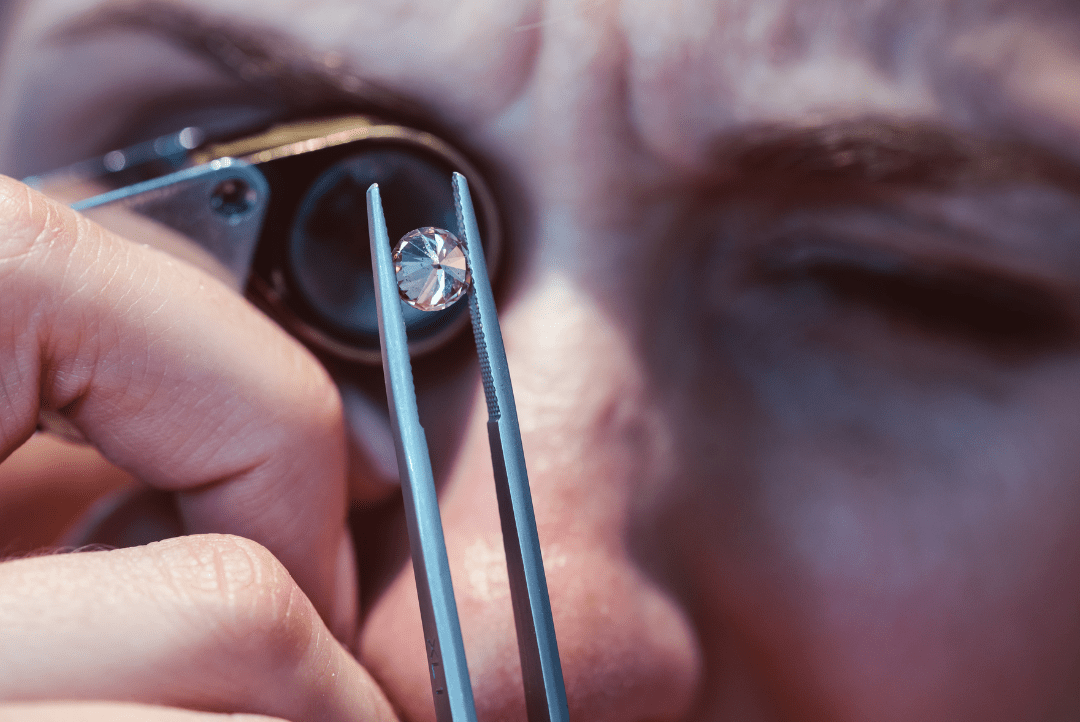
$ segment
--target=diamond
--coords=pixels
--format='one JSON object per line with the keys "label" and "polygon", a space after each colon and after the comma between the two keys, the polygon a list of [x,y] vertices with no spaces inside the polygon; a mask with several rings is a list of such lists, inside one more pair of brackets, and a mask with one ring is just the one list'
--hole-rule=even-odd
{"label": "diamond", "polygon": [[464,244],[449,231],[432,227],[424,227],[410,232],[401,238],[393,250],[393,260],[401,297],[408,304],[422,311],[437,311],[445,309],[457,301],[467,292],[472,277],[466,259]]}

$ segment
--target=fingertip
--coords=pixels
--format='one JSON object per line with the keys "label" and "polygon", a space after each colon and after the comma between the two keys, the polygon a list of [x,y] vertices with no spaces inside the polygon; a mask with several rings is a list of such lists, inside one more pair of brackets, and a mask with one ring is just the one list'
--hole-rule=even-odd
{"label": "fingertip", "polygon": [[[59,693],[87,700],[122,700],[145,705],[160,703],[164,694],[171,705],[207,712],[243,712],[293,720],[396,720],[392,706],[376,681],[342,645],[333,640],[329,628],[280,561],[262,545],[235,535],[210,534],[171,539],[132,549],[31,558],[0,565],[0,586],[7,615],[24,621],[13,629],[14,644],[0,645],[0,697],[53,703]],[[90,717],[94,719],[157,719],[148,707],[145,715]],[[82,718],[58,714],[47,719]],[[40,614],[44,603],[50,613]]]}

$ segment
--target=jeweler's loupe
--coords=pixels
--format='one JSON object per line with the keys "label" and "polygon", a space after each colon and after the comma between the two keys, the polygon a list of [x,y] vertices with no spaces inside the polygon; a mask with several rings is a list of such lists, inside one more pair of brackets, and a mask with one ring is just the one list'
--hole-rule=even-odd
{"label": "jeweler's loupe", "polygon": [[[71,204],[91,217],[108,215],[121,207],[167,231],[192,240],[220,269],[282,325],[316,351],[346,361],[376,363],[380,362],[378,319],[367,238],[366,191],[374,182],[384,189],[386,221],[392,242],[419,227],[453,228],[457,218],[449,178],[457,171],[469,178],[490,268],[496,269],[501,249],[501,232],[495,202],[483,179],[464,155],[432,134],[360,115],[279,125],[259,134],[223,142],[205,143],[197,129],[191,128],[26,181],[45,189],[66,188],[66,195],[90,196]],[[419,355],[442,344],[466,324],[468,312],[463,303],[433,313],[403,306],[411,353]],[[136,241],[139,229],[126,231]]]}

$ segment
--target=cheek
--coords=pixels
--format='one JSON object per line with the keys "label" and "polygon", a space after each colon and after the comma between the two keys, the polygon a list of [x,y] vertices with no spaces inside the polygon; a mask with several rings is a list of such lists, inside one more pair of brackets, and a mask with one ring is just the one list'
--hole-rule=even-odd
{"label": "cheek", "polygon": [[[1080,457],[1073,450],[1080,427],[1077,369],[1072,362],[1047,363],[1000,375],[986,385],[948,380],[794,345],[781,348],[775,343],[767,352],[755,353],[747,342],[717,358],[703,386],[673,391],[672,419],[692,420],[680,435],[682,471],[677,482],[656,490],[640,507],[641,526],[650,534],[641,554],[680,582],[702,636],[709,640],[710,670],[746,669],[753,678],[751,694],[789,718],[981,720],[1044,719],[1077,714],[1080,684]],[[731,697],[712,701],[720,710],[731,704]]]}
{"label": "cheek", "polygon": [[1080,628],[1076,611],[1080,593],[1080,529],[1077,525],[1079,467],[1068,450],[1079,426],[1075,418],[1062,418],[1051,403],[1028,409],[1026,404],[974,409],[946,396],[934,408],[934,419],[954,422],[964,432],[953,436],[915,413],[908,422],[922,428],[925,439],[900,446],[875,471],[857,470],[833,455],[803,447],[803,460],[785,459],[788,472],[776,476],[794,487],[816,487],[774,502],[773,532],[788,545],[784,555],[795,571],[805,602],[799,610],[808,657],[830,672],[823,683],[846,692],[855,710],[907,704],[909,718],[1053,719],[1080,702]]}

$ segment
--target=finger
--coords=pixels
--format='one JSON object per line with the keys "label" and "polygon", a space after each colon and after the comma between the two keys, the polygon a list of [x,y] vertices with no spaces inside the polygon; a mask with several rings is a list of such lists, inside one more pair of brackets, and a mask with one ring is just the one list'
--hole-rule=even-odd
{"label": "finger", "polygon": [[110,700],[221,712],[234,711],[272,715],[292,720],[342,720],[389,721],[397,719],[375,682],[333,636],[282,565],[266,549],[246,539],[220,534],[176,538],[137,548],[39,557],[0,564],[0,630],[0,699],[9,701]]}
{"label": "finger", "polygon": [[306,350],[215,279],[160,252],[121,239],[15,181],[0,178],[0,297],[5,301],[0,320],[0,452],[8,454],[34,430],[41,407],[62,413],[112,462],[155,487],[178,492],[180,513],[187,530],[236,533],[259,541],[280,558],[321,611],[334,620],[336,630],[345,636],[355,620],[355,585],[346,530],[345,445],[340,400],[326,373]]}
{"label": "finger", "polygon": [[209,713],[147,705],[123,703],[95,702],[69,703],[54,702],[50,703],[28,703],[0,704],[0,722],[286,722],[278,718],[259,715]]}

